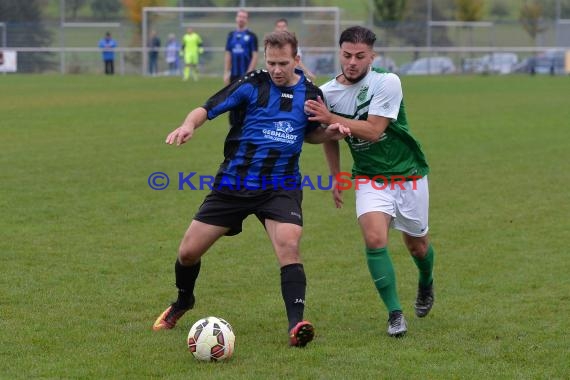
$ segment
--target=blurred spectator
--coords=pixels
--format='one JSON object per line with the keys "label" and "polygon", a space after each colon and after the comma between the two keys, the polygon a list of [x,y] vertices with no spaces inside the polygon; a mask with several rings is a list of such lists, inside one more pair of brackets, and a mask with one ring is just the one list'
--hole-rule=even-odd
{"label": "blurred spectator", "polygon": [[189,78],[191,74],[194,81],[198,80],[198,72],[199,58],[203,51],[202,46],[203,42],[200,35],[198,33],[194,32],[192,28],[188,26],[187,32],[182,39],[182,49],[181,54],[184,58],[184,65],[185,63],[183,78],[186,82]]}
{"label": "blurred spectator", "polygon": [[[255,69],[257,64],[258,56],[258,40],[256,34],[251,31],[247,28],[248,22],[248,12],[240,8],[236,15],[236,29],[228,33],[226,42],[224,60],[224,77],[223,75],[224,84],[228,85],[241,78],[247,73]],[[229,111],[229,123],[231,127],[236,126],[241,129],[240,122],[245,114],[245,109],[233,109]]]}
{"label": "blurred spectator", "polygon": [[156,31],[152,31],[149,41],[149,75],[156,75],[158,72],[158,64],[159,50],[161,45],[161,41],[158,36]]}
{"label": "blurred spectator", "polygon": [[104,68],[105,74],[110,75],[114,75],[114,58],[115,54],[114,50],[117,46],[116,42],[111,36],[111,32],[106,32],[105,37],[100,40],[98,45],[101,50],[102,48],[102,57],[104,64]]}
{"label": "blurred spectator", "polygon": [[248,22],[248,12],[244,10],[239,10],[236,15],[236,29],[228,33],[225,50],[224,65],[224,84],[228,84],[240,78],[246,73],[255,69],[258,58],[258,40],[256,34],[251,31],[247,28]]}
{"label": "blurred spectator", "polygon": [[166,52],[165,54],[166,62],[168,65],[168,69],[169,75],[177,75],[179,71],[179,55],[181,46],[176,39],[175,35],[171,33],[168,37],[168,40],[166,46]]}

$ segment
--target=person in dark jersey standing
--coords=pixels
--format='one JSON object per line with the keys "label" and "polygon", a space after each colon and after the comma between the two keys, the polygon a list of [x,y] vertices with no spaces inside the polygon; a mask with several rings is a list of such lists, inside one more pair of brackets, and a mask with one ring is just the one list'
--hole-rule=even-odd
{"label": "person in dark jersey standing", "polygon": [[[256,34],[251,31],[247,28],[248,22],[248,12],[244,10],[239,10],[236,15],[236,29],[228,33],[225,49],[224,62],[224,84],[227,85],[241,78],[247,73],[255,69],[258,61],[258,40]],[[240,109],[230,110],[229,117],[230,126],[234,126],[239,120],[243,118],[243,110]]]}

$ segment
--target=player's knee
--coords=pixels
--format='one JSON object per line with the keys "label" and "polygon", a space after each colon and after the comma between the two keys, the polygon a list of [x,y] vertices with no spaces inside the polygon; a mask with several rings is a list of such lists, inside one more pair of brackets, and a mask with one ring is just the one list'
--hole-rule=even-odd
{"label": "player's knee", "polygon": [[280,240],[276,242],[275,247],[276,251],[281,252],[282,252],[287,255],[298,255],[299,249],[299,241],[295,239],[289,239],[285,240]]}
{"label": "player's knee", "polygon": [[178,255],[178,259],[181,264],[185,266],[190,266],[195,264],[200,260],[201,254],[200,254],[184,244],[184,242],[180,245]]}
{"label": "player's knee", "polygon": [[411,255],[417,258],[422,259],[426,256],[428,250],[429,244],[427,241],[419,240],[420,241],[415,241],[408,244],[408,249]]}
{"label": "player's knee", "polygon": [[365,242],[367,247],[373,249],[381,248],[387,246],[388,244],[388,237],[381,234],[367,234],[365,237]]}
{"label": "player's knee", "polygon": [[284,263],[285,262],[289,263],[298,262],[300,259],[300,245],[298,239],[278,239],[274,244],[274,249],[280,263]]}

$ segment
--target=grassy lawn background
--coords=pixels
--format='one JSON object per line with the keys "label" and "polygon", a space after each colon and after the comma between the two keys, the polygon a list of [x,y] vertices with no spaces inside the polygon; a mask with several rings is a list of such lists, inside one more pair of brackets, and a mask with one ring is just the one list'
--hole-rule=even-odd
{"label": "grassy lawn background", "polygon": [[[305,351],[287,347],[285,315],[279,288],[279,271],[266,235],[254,217],[247,220],[243,234],[222,240],[205,256],[196,291],[197,305],[173,331],[154,333],[150,326],[175,295],[173,268],[178,243],[206,191],[150,190],[146,180],[152,172],[163,171],[174,181],[179,171],[214,175],[221,158],[228,117],[222,116],[200,129],[192,142],[178,149],[164,145],[164,137],[180,123],[190,109],[199,105],[222,85],[220,80],[207,78],[197,83],[183,83],[177,78],[78,76],[0,76],[0,253],[0,373],[7,378],[299,378],[566,378],[570,370],[568,360],[570,285],[567,254],[570,169],[568,92],[570,77],[412,77],[402,78],[412,132],[421,140],[430,163],[430,231],[437,254],[435,274],[436,304],[430,316],[420,320],[412,315],[418,274],[397,233],[391,235],[390,249],[396,268],[400,296],[409,324],[409,336],[398,341],[385,336],[386,313],[370,281],[354,211],[354,194],[345,192],[345,208],[336,210],[327,191],[304,191],[305,227],[302,248],[308,282],[306,317],[316,325],[318,337]],[[209,314],[226,318],[236,330],[236,354],[227,364],[200,364],[185,349],[186,334],[194,321]],[[327,175],[321,146],[305,146],[301,164],[303,175]],[[343,146],[343,169],[350,170],[347,146]]]}

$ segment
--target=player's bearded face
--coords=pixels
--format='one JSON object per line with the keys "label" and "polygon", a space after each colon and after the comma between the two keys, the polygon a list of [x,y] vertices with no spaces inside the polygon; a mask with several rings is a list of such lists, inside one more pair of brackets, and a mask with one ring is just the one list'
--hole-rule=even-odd
{"label": "player's bearded face", "polygon": [[265,51],[265,58],[266,68],[276,86],[292,86],[296,84],[299,78],[294,71],[299,62],[299,56],[293,57],[292,47],[289,45],[282,47],[283,48],[268,46]]}
{"label": "player's bearded face", "polygon": [[350,82],[355,83],[361,80],[368,72],[373,60],[373,52],[370,46],[363,43],[352,43],[344,42],[341,47],[340,56],[340,63],[342,72],[345,79]]}

